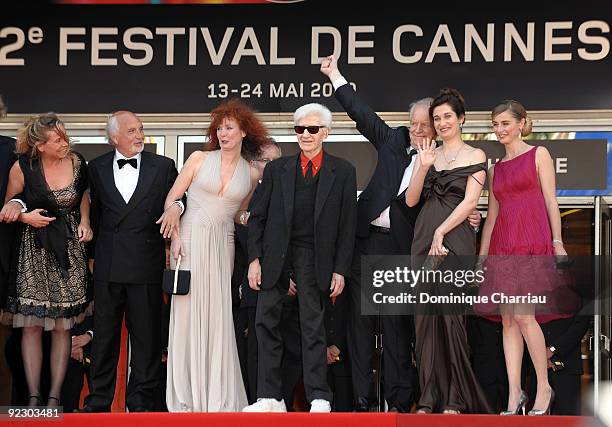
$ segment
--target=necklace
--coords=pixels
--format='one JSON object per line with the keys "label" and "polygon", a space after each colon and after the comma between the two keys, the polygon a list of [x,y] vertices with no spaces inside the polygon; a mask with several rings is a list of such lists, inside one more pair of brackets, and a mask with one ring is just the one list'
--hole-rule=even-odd
{"label": "necklace", "polygon": [[526,144],[524,143],[518,151],[517,149],[517,153],[515,153],[511,158],[508,154],[506,155],[507,159],[505,160],[511,160],[525,153],[529,148],[528,144]]}
{"label": "necklace", "polygon": [[462,143],[461,147],[455,152],[454,156],[452,156],[450,160],[447,159],[444,148],[443,150],[442,148],[442,153],[445,161],[446,161],[447,164],[450,164],[456,161],[457,156],[462,149],[464,148],[465,144],[466,143]]}

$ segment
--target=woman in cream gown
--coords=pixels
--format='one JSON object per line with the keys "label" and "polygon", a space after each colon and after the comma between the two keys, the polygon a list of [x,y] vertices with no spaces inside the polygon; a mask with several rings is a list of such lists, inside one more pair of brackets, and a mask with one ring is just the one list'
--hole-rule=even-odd
{"label": "woman in cream gown", "polygon": [[[169,334],[166,399],[169,412],[236,412],[248,404],[239,363],[232,315],[231,286],[234,252],[234,218],[239,209],[247,204],[251,191],[257,183],[257,173],[242,156],[249,151],[257,151],[265,137],[265,130],[249,108],[237,101],[230,101],[215,108],[209,132],[210,140],[206,150],[193,153],[186,162],[166,201],[168,209],[188,189],[187,208],[181,219],[179,234],[173,232],[172,245],[173,263],[180,252],[182,256],[180,269],[191,271],[190,292],[186,295],[172,295]],[[254,119],[257,126],[250,130]]]}

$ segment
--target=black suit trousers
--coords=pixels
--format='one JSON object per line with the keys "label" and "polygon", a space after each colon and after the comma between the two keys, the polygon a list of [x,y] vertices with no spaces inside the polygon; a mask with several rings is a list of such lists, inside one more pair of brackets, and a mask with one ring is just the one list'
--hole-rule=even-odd
{"label": "black suit trousers", "polygon": [[[315,277],[314,250],[292,246],[291,255],[292,269],[297,287],[301,338],[303,373],[306,396],[309,401],[316,399],[332,400],[332,395],[327,382],[326,348],[326,334],[324,324],[325,298],[330,297],[321,291]],[[283,398],[282,371],[283,341],[279,325],[282,317],[283,303],[289,282],[285,279],[279,281],[275,287],[261,290],[258,299],[256,317],[256,329],[258,344],[258,398],[274,398],[278,400]]]}
{"label": "black suit trousers", "polygon": [[114,398],[117,365],[120,348],[121,326],[124,312],[126,316],[126,323],[130,338],[130,373],[126,396],[128,409],[141,408],[154,409],[154,395],[160,379],[161,359],[161,323],[162,297],[161,284],[128,284],[96,281],[94,285],[95,293],[94,325],[95,337],[92,343],[92,367],[91,372],[92,390],[87,402],[89,406],[109,409]]}
{"label": "black suit trousers", "polygon": [[[354,395],[356,398],[369,397],[373,379],[372,364],[372,357],[375,350],[375,330],[376,316],[361,315],[361,255],[382,255],[395,253],[391,239],[391,235],[375,232],[370,232],[368,238],[358,238],[353,259],[352,273],[348,287],[350,299],[349,335],[349,351],[351,355],[351,369]],[[414,338],[414,316],[397,316],[385,315],[381,316],[383,335],[383,367],[385,399],[390,406],[395,406],[402,410],[409,411],[416,398],[418,384],[415,369],[412,362],[412,357]]]}
{"label": "black suit trousers", "polygon": [[61,391],[61,401],[64,413],[70,413],[77,409],[79,409],[80,397],[84,382],[84,378],[87,377],[88,383],[90,383],[90,364],[86,365],[72,358],[70,358]]}
{"label": "black suit trousers", "polygon": [[[299,309],[296,297],[285,296],[281,316],[280,329],[283,345],[283,353],[281,365],[282,389],[282,394],[289,411],[292,404],[296,388],[302,373],[301,336],[299,318]],[[257,380],[258,358],[257,339],[255,322],[256,314],[256,306],[240,309],[248,312],[248,332],[246,358],[244,365],[247,371],[247,395],[250,405],[257,400]]]}

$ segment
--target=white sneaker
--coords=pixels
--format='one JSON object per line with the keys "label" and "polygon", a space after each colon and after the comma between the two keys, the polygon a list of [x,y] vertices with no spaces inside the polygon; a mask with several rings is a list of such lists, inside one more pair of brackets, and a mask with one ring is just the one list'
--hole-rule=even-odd
{"label": "white sneaker", "polygon": [[259,398],[255,403],[246,407],[241,411],[246,412],[259,412],[263,413],[268,412],[287,412],[284,400],[278,400],[271,398]]}
{"label": "white sneaker", "polygon": [[329,401],[322,399],[314,399],[311,403],[311,407],[310,412],[313,413],[330,413],[331,411],[331,406]]}

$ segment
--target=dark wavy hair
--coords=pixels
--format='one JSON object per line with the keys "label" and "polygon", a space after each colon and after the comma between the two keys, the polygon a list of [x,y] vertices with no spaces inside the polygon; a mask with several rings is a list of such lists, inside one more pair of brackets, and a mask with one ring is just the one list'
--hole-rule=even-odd
{"label": "dark wavy hair", "polygon": [[243,139],[241,153],[244,158],[249,159],[258,158],[261,154],[261,146],[267,143],[269,137],[267,129],[261,120],[256,116],[256,112],[238,99],[232,99],[221,104],[214,109],[211,113],[211,122],[207,132],[209,141],[204,147],[204,151],[211,151],[220,149],[219,142],[216,131],[224,119],[229,118],[234,119],[238,124],[241,130],[246,133],[246,137]]}
{"label": "dark wavy hair", "polygon": [[439,93],[434,99],[431,104],[429,111],[430,118],[433,124],[433,112],[435,108],[441,105],[446,104],[450,106],[457,116],[457,117],[464,116],[464,123],[465,121],[465,102],[463,97],[461,93],[457,90],[453,88],[442,88]]}

